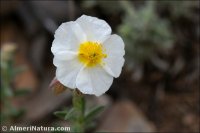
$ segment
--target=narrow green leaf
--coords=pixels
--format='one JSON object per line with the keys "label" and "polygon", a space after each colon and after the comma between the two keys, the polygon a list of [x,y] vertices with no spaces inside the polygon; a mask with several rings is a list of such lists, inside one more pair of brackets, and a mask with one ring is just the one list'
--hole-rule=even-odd
{"label": "narrow green leaf", "polygon": [[64,120],[69,120],[73,118],[74,118],[74,108],[71,108],[66,115],[65,114]]}
{"label": "narrow green leaf", "polygon": [[64,119],[67,113],[67,111],[65,110],[63,111],[58,111],[54,112],[54,115],[62,119]]}
{"label": "narrow green leaf", "polygon": [[88,114],[86,114],[85,118],[85,122],[89,122],[95,118],[104,108],[104,106],[96,106],[98,107],[94,107]]}

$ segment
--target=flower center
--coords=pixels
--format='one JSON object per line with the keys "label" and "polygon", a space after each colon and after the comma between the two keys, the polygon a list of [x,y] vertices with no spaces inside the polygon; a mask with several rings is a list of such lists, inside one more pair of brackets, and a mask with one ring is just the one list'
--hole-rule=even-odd
{"label": "flower center", "polygon": [[87,66],[90,67],[92,67],[98,64],[102,63],[102,59],[107,57],[107,55],[103,53],[103,47],[100,43],[88,41],[86,42],[85,42],[81,44],[80,44],[78,56],[80,62],[81,62]]}

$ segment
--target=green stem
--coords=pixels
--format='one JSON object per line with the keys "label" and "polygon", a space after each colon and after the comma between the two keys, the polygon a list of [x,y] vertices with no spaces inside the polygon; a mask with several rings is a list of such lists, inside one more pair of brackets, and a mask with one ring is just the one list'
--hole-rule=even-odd
{"label": "green stem", "polygon": [[75,125],[73,125],[74,127],[74,132],[84,132],[85,130],[84,118],[85,110],[85,102],[84,97],[82,93],[76,89],[73,92],[73,107],[75,111],[76,117],[76,118],[73,124]]}

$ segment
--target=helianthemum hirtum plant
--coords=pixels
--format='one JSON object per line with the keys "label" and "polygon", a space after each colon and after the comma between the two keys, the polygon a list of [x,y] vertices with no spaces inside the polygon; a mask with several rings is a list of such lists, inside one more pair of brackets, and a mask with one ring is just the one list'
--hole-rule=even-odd
{"label": "helianthemum hirtum plant", "polygon": [[[110,87],[113,81],[113,77],[117,78],[120,74],[124,63],[124,57],[123,57],[125,53],[124,48],[124,43],[120,36],[116,35],[115,34],[111,35],[111,29],[109,25],[103,20],[93,17],[83,15],[75,21],[72,21],[64,23],[56,30],[51,50],[54,55],[53,63],[57,67],[56,72],[56,78],[60,83],[69,88],[74,89],[73,102],[74,110],[69,111],[65,118],[71,117],[69,115],[74,115],[78,118],[71,118],[75,125],[71,125],[76,127],[75,131],[85,131],[85,123],[87,118],[90,114],[95,112],[95,110],[89,114],[84,114],[84,102],[82,94],[90,94],[94,95],[99,96],[106,92]],[[68,114],[71,112],[76,112],[74,113]]]}

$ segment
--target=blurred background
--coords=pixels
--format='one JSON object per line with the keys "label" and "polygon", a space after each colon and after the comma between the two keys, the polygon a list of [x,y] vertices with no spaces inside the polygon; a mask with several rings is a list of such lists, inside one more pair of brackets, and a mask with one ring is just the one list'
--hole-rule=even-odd
{"label": "blurred background", "polygon": [[199,132],[199,115],[200,111],[199,104],[199,91],[200,85],[199,80],[200,56],[199,41],[200,33],[199,18],[200,4],[198,0],[185,0],[147,1],[143,0],[133,1],[110,1],[98,0],[82,1],[78,0],[74,1],[17,1],[18,0],[7,1],[1,0],[0,8],[1,26],[1,99],[1,125],[15,125],[62,126],[71,125],[67,121],[63,121],[54,116],[53,112],[67,106],[71,107],[71,91],[67,90],[63,93],[56,96],[52,90],[48,88],[49,84],[55,75],[55,68],[53,65],[53,56],[50,49],[54,38],[54,33],[60,24],[67,21],[73,21],[83,14],[94,16],[105,20],[112,28],[114,33],[119,34],[124,39],[126,52],[125,58],[126,60],[121,76],[115,80],[108,92],[104,95],[100,97],[86,96],[88,107],[98,104],[106,106],[105,111],[95,120],[97,127],[90,129],[90,132],[98,131],[119,132],[170,132],[174,131]]}

